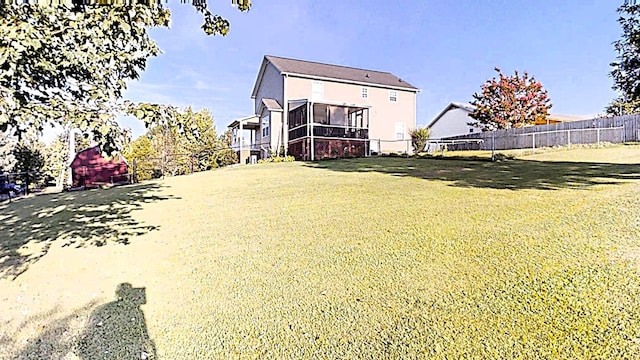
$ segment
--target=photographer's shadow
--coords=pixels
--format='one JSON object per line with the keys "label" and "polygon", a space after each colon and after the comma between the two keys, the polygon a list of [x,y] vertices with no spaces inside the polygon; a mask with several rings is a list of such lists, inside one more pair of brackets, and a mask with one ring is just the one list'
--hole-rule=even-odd
{"label": "photographer's shadow", "polygon": [[95,309],[92,313],[78,343],[77,354],[82,360],[111,359],[156,359],[156,351],[154,343],[149,337],[144,314],[140,306],[146,303],[146,293],[145,288],[134,288],[128,283],[121,283],[116,290],[117,300],[110,302]]}

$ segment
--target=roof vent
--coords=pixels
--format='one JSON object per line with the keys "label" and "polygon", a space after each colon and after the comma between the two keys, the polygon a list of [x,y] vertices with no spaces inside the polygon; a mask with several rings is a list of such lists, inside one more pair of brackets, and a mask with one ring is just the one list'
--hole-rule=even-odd
{"label": "roof vent", "polygon": [[365,75],[366,78],[369,78],[369,74],[367,72]]}

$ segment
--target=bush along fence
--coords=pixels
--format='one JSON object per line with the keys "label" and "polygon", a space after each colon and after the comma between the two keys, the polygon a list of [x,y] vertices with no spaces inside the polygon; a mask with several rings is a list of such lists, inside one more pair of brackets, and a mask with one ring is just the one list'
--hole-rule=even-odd
{"label": "bush along fence", "polygon": [[441,146],[446,146],[448,150],[497,150],[520,149],[560,146],[570,146],[574,144],[590,144],[635,142],[640,141],[640,114],[603,118],[546,125],[531,126],[527,127],[493,131],[443,138]]}

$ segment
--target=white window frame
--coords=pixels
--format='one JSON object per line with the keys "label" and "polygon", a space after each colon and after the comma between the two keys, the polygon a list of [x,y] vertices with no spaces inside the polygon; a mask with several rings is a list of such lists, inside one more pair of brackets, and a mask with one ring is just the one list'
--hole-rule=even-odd
{"label": "white window frame", "polygon": [[264,138],[269,136],[270,134],[270,116],[268,115],[264,117],[263,116],[261,125],[262,137]]}
{"label": "white window frame", "polygon": [[324,83],[320,81],[312,81],[311,88],[312,96],[312,100],[316,101],[320,101],[323,100],[324,96]]}
{"label": "white window frame", "polygon": [[405,124],[404,122],[396,122],[395,124],[395,128],[396,140],[401,141],[405,140],[405,135],[406,131]]}
{"label": "white window frame", "polygon": [[389,101],[392,102],[397,102],[398,100],[398,92],[394,90],[389,90]]}
{"label": "white window frame", "polygon": [[362,87],[361,91],[361,95],[362,99],[368,99],[368,88],[366,87]]}

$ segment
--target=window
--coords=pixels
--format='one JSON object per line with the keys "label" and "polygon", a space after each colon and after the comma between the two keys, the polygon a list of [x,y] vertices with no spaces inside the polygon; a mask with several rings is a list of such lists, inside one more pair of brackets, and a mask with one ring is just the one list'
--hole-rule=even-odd
{"label": "window", "polygon": [[318,81],[313,81],[312,84],[312,100],[323,100],[323,89],[324,87],[322,82]]}
{"label": "window", "polygon": [[367,99],[368,97],[368,88],[366,87],[362,87],[361,93],[361,97],[364,99]]}
{"label": "window", "polygon": [[473,127],[472,129],[471,127],[469,130],[469,133],[473,133],[474,131]]}
{"label": "window", "polygon": [[269,116],[265,116],[262,120],[261,128],[262,130],[262,136],[265,137],[269,136],[270,132],[270,118]]}
{"label": "window", "polygon": [[405,138],[405,124],[400,122],[396,122],[395,125],[396,140],[404,140]]}
{"label": "window", "polygon": [[397,91],[389,91],[389,101],[392,102],[397,102]]}

